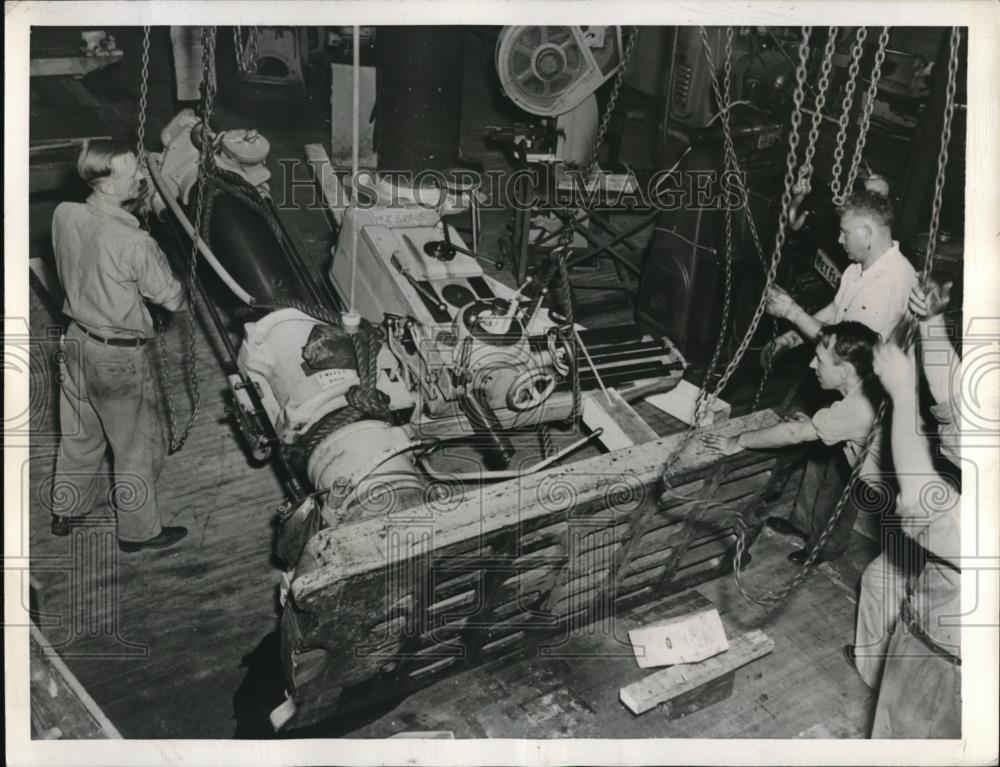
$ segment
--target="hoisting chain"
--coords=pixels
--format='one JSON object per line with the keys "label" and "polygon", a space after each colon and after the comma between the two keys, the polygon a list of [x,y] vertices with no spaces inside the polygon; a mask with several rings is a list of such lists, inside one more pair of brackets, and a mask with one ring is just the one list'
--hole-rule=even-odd
{"label": "hoisting chain", "polygon": [[859,126],[859,133],[850,167],[843,191],[845,196],[850,194],[860,167],[869,129],[870,121],[876,99],[879,82],[881,78],[881,70],[885,57],[890,35],[890,27],[886,26],[882,29],[874,61],[869,84]]}
{"label": "hoisting chain", "polygon": [[[888,405],[887,398],[881,404],[867,436],[864,447],[854,465],[843,492],[826,525],[799,571],[789,584],[775,592],[769,592],[764,595],[752,595],[743,587],[739,567],[734,568],[734,579],[741,594],[747,599],[761,605],[768,606],[782,601],[808,576],[810,568],[824,546],[852,495],[862,472],[865,461],[881,431]],[[942,134],[942,142],[939,152],[930,230],[936,234],[942,202],[957,80],[958,52],[960,45],[960,30],[955,26],[952,30],[946,101]],[[933,247],[929,242],[927,255],[920,280],[924,285],[932,270],[934,257]],[[904,348],[910,348],[916,337],[916,324],[911,316],[907,333],[903,340]],[[737,540],[734,557],[738,563],[746,546],[745,534],[740,534]]]}
{"label": "hoisting chain", "polygon": [[143,26],[143,46],[141,60],[141,74],[139,108],[139,119],[137,133],[137,155],[139,166],[143,166],[146,158],[145,139],[148,101],[148,84],[150,49],[150,26]]}
{"label": "hoisting chain", "polygon": [[730,97],[730,88],[733,46],[733,27],[727,27],[727,41],[725,51],[725,94],[720,86],[710,42],[705,28],[700,26],[700,33],[709,69],[712,73],[711,83],[719,108],[720,119],[722,123],[726,158],[730,168],[736,171],[735,177],[745,213],[745,217],[758,257],[765,272],[769,269],[764,250],[749,205],[749,194],[745,184],[732,137],[729,119]]}
{"label": "hoisting chain", "polygon": [[699,392],[699,400],[703,397],[712,378],[715,374],[724,345],[728,329],[732,294],[733,258],[733,238],[732,211],[727,208],[724,213],[726,245],[725,252],[724,275],[725,284],[723,310],[718,336],[711,360],[704,376],[702,386]]}
{"label": "hoisting chain", "polygon": [[573,237],[573,230],[569,224],[560,232],[557,249],[553,253],[555,260],[554,266],[558,278],[557,289],[557,301],[564,319],[559,330],[568,352],[567,359],[570,369],[572,400],[571,422],[575,423],[582,413],[580,375],[580,351],[575,326],[575,316],[568,264],[568,255]]}
{"label": "hoisting chain", "polygon": [[846,195],[841,196],[841,170],[845,152],[845,146],[850,120],[857,80],[860,70],[860,63],[864,49],[864,45],[867,35],[867,27],[861,26],[857,31],[848,71],[848,79],[845,85],[838,131],[834,153],[834,161],[831,171],[830,187],[834,204],[838,206],[843,205]]}
{"label": "hoisting chain", "polygon": [[[932,272],[936,251],[940,213],[943,200],[943,191],[945,183],[952,123],[955,107],[954,103],[957,87],[958,53],[961,43],[961,33],[959,27],[953,27],[951,35],[946,100],[943,116],[941,145],[939,149],[935,185],[924,265],[921,272],[920,285],[925,287]],[[919,333],[916,319],[909,316],[902,343],[907,347],[911,346]]]}
{"label": "hoisting chain", "polygon": [[621,64],[616,75],[614,82],[587,164],[583,169],[581,176],[585,183],[589,181],[591,176],[597,170],[597,162],[601,147],[610,124],[623,83],[638,37],[638,26],[633,26],[630,31],[629,38],[625,48]]}
{"label": "hoisting chain", "polygon": [[[803,160],[799,168],[797,186],[800,190],[809,189],[814,170],[813,163],[823,118],[823,111],[826,101],[830,75],[839,31],[838,27],[830,27],[829,33],[822,60],[819,83],[815,92],[815,101],[807,144]],[[773,367],[773,355],[767,358],[750,407],[751,412],[756,411]],[[778,325],[776,317],[772,322],[772,342],[778,338]]]}
{"label": "hoisting chain", "polygon": [[839,31],[839,27],[831,27],[825,48],[822,62],[819,82],[815,94],[815,100],[807,146],[803,160],[800,166],[798,179],[800,186],[808,186],[814,169],[812,164],[823,119],[823,111],[826,101],[830,75]]}
{"label": "hoisting chain", "polygon": [[959,27],[952,27],[951,45],[946,93],[946,101],[941,143],[938,156],[935,192],[932,208],[931,224],[928,236],[927,252],[922,276],[924,284],[930,275],[936,253],[937,238],[947,165],[953,115],[955,110],[955,98],[957,86],[958,53],[961,42],[961,35]]}
{"label": "hoisting chain", "polygon": [[208,196],[204,192],[208,184],[209,172],[214,148],[210,136],[209,125],[214,106],[215,90],[215,57],[216,27],[202,27],[203,58],[202,63],[202,135],[198,179],[199,191],[186,288],[188,303],[187,367],[192,401],[192,410],[183,431],[179,433],[174,396],[174,389],[167,363],[168,357],[165,336],[161,327],[159,335],[161,353],[163,357],[166,401],[170,436],[170,453],[175,452],[183,446],[196,420],[200,404],[200,391],[196,366],[197,361],[195,304],[196,296],[196,273],[198,248],[202,230],[202,219]]}
{"label": "hoisting chain", "polygon": [[792,192],[796,176],[797,154],[808,63],[808,44],[812,27],[803,27],[803,40],[799,47],[799,62],[796,74],[796,87],[793,95],[794,107],[791,117],[791,129],[789,135],[789,148],[786,160],[785,183],[773,254],[761,296],[750,323],[744,336],[712,394],[696,404],[692,428],[696,428],[701,416],[710,409],[738,367],[750,343],[765,312],[768,293],[775,282],[785,242]]}
{"label": "hoisting chain", "polygon": [[[733,232],[732,211],[727,205],[724,213],[725,227],[725,286],[723,310],[719,333],[714,351],[699,391],[698,400],[705,396],[712,377],[714,377],[725,342],[729,319],[732,289]],[[730,100],[733,28],[727,27],[727,40],[724,73],[724,92],[725,102],[719,106],[728,113]],[[741,174],[736,158],[727,151],[725,165],[726,171],[734,171],[737,176]],[[749,209],[745,203],[745,208],[749,219]],[[724,131],[729,127],[727,122]]]}
{"label": "hoisting chain", "polygon": [[234,49],[237,69],[239,73],[246,74],[255,73],[258,56],[258,31],[256,26],[250,28],[245,44],[242,35],[242,27],[236,26],[233,30]]}
{"label": "hoisting chain", "polygon": [[[650,506],[634,521],[626,547],[630,545],[638,538],[648,518],[658,508],[662,508],[662,501],[675,493],[670,474],[674,464],[699,428],[702,418],[710,409],[739,365],[754,335],[765,310],[767,294],[774,283],[781,258],[796,172],[796,164],[808,63],[811,27],[804,27],[802,40],[799,46],[799,61],[796,72],[796,87],[793,95],[794,107],[791,119],[788,154],[786,160],[785,188],[782,197],[782,209],[775,238],[775,245],[762,294],[747,331],[722,376],[710,395],[704,385],[698,396],[690,425],[666,460],[662,473],[662,480],[665,490],[660,504]],[[742,512],[729,507],[736,519],[737,545],[734,572],[740,590],[739,572],[747,531]],[[706,510],[727,508],[724,503],[705,501],[698,504]],[[707,32],[701,26],[702,39],[708,48]],[[675,550],[675,557],[679,559],[684,554],[683,550]]]}

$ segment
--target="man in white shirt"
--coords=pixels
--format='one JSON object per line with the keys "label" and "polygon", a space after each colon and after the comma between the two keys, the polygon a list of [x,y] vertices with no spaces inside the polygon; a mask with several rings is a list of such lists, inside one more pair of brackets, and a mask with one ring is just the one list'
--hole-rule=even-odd
{"label": "man in white shirt", "polygon": [[776,339],[772,355],[802,344],[804,339],[814,340],[821,326],[846,320],[862,322],[886,340],[906,314],[910,293],[917,284],[916,272],[899,250],[899,243],[892,238],[891,228],[893,219],[891,204],[883,195],[865,190],[852,194],[840,209],[840,242],[852,263],[842,275],[839,288],[832,302],[812,316],[795,302],[787,292],[776,286],[771,289],[767,302],[767,313],[790,321],[795,327]]}
{"label": "man in white shirt", "polygon": [[[781,288],[773,287],[768,296],[767,312],[792,323],[795,327],[774,340],[765,354],[773,360],[775,356],[803,343],[803,338],[814,339],[824,325],[846,321],[860,322],[886,340],[906,316],[910,293],[917,284],[917,276],[911,264],[901,253],[891,231],[893,216],[891,204],[884,194],[866,189],[849,196],[840,210],[840,242],[852,263],[842,275],[839,288],[832,302],[811,316]],[[768,526],[781,533],[815,541],[815,526],[822,530],[836,505],[847,480],[837,456],[829,453],[810,456],[791,520],[774,517],[768,519]],[[836,540],[838,545],[821,552],[816,561],[836,559],[843,554],[839,543],[846,547],[847,541]],[[869,505],[872,511],[890,505],[880,494],[873,497]],[[805,551],[792,554],[795,562],[805,561]],[[881,434],[875,437],[877,448],[884,439]]]}

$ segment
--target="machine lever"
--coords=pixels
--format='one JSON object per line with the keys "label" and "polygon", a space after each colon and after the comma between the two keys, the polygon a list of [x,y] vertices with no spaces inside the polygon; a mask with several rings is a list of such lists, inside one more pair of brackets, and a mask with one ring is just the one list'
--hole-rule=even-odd
{"label": "machine lever", "polygon": [[411,271],[401,263],[396,253],[391,256],[391,262],[394,268],[410,283],[412,287],[431,303],[436,306],[439,311],[447,312],[447,306],[434,293],[423,286],[413,275]]}

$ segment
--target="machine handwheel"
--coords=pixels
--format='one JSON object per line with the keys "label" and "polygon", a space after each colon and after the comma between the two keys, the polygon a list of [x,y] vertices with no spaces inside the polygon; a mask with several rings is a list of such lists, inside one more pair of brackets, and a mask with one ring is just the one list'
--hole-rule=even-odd
{"label": "machine handwheel", "polygon": [[554,391],[557,383],[556,378],[553,374],[546,371],[534,370],[528,370],[521,374],[510,387],[507,396],[507,404],[509,409],[519,412],[530,410],[535,408],[542,404]]}

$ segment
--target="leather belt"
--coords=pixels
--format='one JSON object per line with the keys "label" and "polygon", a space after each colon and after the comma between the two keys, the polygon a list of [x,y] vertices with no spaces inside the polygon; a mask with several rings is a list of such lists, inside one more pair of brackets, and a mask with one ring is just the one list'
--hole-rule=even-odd
{"label": "leather belt", "polygon": [[105,345],[119,347],[137,348],[145,344],[148,339],[144,338],[133,338],[129,339],[121,338],[106,338],[92,332],[74,320],[73,324],[82,331],[85,335],[94,340]]}

